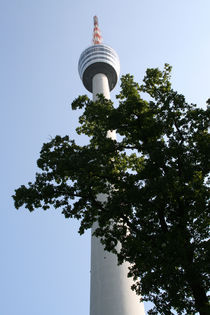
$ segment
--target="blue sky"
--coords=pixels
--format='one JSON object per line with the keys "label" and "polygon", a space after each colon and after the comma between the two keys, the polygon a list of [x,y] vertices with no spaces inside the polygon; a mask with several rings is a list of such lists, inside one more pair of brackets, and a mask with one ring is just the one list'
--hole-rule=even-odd
{"label": "blue sky", "polygon": [[[173,66],[172,79],[173,87],[185,95],[188,101],[205,107],[205,102],[210,96],[209,88],[210,58],[210,0],[178,0],[174,1],[164,0],[97,1],[45,0],[0,0],[0,79],[1,111],[0,115],[1,159],[1,177],[0,246],[1,255],[0,264],[0,315],[63,315],[76,314],[85,315],[89,314],[90,235],[89,231],[82,237],[77,234],[78,222],[65,219],[58,210],[45,211],[41,210],[31,213],[24,209],[15,211],[11,196],[15,188],[32,180],[37,169],[36,162],[43,142],[47,142],[56,135],[69,135],[82,145],[87,139],[78,137],[75,133],[79,112],[71,112],[70,104],[78,95],[87,94],[80,80],[77,69],[78,60],[82,51],[91,44],[93,25],[93,15],[97,14],[104,41],[118,52],[121,63],[121,74],[131,73],[140,83],[147,67],[162,67],[166,62]],[[119,89],[119,83],[112,95],[112,100]]]}

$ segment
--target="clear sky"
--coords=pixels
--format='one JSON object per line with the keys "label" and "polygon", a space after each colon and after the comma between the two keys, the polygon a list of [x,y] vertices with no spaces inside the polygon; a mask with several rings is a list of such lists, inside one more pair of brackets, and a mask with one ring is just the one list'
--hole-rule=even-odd
{"label": "clear sky", "polygon": [[[90,236],[90,231],[81,237],[77,234],[78,222],[64,219],[58,210],[46,211],[41,210],[31,213],[24,209],[15,211],[11,196],[15,188],[34,179],[34,174],[37,170],[36,163],[43,142],[47,142],[56,135],[69,135],[81,144],[87,139],[79,139],[74,130],[76,126],[79,113],[71,110],[70,104],[79,95],[86,93],[78,74],[77,65],[80,54],[91,42],[93,26],[93,15],[97,14],[104,41],[118,52],[121,63],[121,74],[132,73],[140,83],[147,67],[163,67],[164,63],[173,65],[172,82],[174,88],[185,95],[188,101],[203,107],[210,96],[209,88],[210,58],[210,0],[114,0],[99,1],[93,0],[0,0],[0,89],[1,101],[0,124],[1,150],[0,177],[1,181],[0,242],[0,315],[89,315]],[[112,93],[112,99],[119,90],[119,84]]]}

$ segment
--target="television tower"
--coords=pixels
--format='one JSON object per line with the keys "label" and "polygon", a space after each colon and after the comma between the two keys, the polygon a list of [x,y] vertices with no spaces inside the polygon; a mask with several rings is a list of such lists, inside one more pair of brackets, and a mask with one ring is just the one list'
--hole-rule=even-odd
{"label": "television tower", "polygon": [[[91,240],[91,269],[90,302],[90,315],[145,315],[143,303],[139,302],[139,297],[131,289],[132,283],[133,283],[132,279],[127,277],[129,264],[125,263],[119,266],[117,264],[117,256],[104,250],[104,248],[99,239],[92,235]],[[94,21],[93,44],[82,52],[79,61],[78,68],[80,77],[86,89],[93,94],[93,101],[97,100],[97,94],[103,94],[106,99],[110,99],[110,92],[115,86],[119,77],[120,67],[119,57],[115,51],[109,46],[102,44],[102,39],[98,25],[98,20],[97,16],[94,16]],[[114,131],[108,131],[107,136],[112,139],[116,138]],[[102,202],[106,201],[106,195],[100,194],[97,199]],[[92,225],[92,234],[97,226],[97,222]]]}

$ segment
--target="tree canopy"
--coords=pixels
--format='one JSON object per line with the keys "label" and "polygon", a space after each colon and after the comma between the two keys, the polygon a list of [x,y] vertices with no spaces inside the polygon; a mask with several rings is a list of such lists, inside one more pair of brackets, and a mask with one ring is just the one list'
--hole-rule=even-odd
{"label": "tree canopy", "polygon": [[[100,95],[95,103],[86,96],[79,96],[72,104],[72,110],[83,109],[76,132],[89,136],[88,145],[80,146],[68,137],[57,136],[48,143],[43,144],[37,164],[41,171],[37,173],[34,183],[29,182],[27,186],[23,185],[15,191],[14,198],[16,208],[23,206],[32,211],[36,208],[48,209],[52,206],[61,209],[66,218],[78,218],[81,223],[79,231],[82,235],[97,219],[99,224],[95,232],[96,236],[100,237],[105,249],[116,253],[119,263],[127,260],[131,264],[129,275],[135,279],[133,289],[146,301],[152,301],[155,306],[148,314],[183,314],[210,314],[207,294],[209,287],[209,245],[208,236],[209,165],[208,152],[210,152],[208,131],[209,109],[202,109],[186,102],[185,97],[172,89],[170,81],[171,67],[166,64],[164,70],[154,69],[147,69],[142,85],[137,84],[132,75],[124,75],[121,80],[121,91],[117,97],[119,104],[115,108],[113,102]],[[107,130],[116,130],[118,141],[106,137]],[[96,198],[99,193],[107,194],[107,202],[103,203]],[[117,253],[115,247],[119,241],[122,249]]]}

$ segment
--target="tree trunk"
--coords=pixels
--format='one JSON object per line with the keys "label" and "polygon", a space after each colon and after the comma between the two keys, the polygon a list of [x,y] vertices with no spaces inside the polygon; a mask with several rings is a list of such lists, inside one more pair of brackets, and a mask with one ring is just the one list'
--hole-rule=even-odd
{"label": "tree trunk", "polygon": [[185,271],[186,278],[189,285],[192,291],[195,302],[195,306],[198,312],[202,315],[209,315],[210,313],[210,305],[208,302],[207,292],[205,290],[201,276],[195,267],[193,261],[193,251],[190,245],[187,249],[185,246],[186,253],[186,257],[185,255],[186,260]]}
{"label": "tree trunk", "polygon": [[190,242],[190,237],[188,232],[185,228],[181,228],[184,242],[183,247],[184,253],[183,260],[184,262],[183,267],[185,271],[185,276],[190,288],[191,288],[195,303],[195,307],[198,312],[202,315],[210,315],[210,305],[208,301],[207,293],[205,289],[202,277],[194,264],[194,249],[191,243]]}
{"label": "tree trunk", "polygon": [[200,281],[195,278],[197,277],[194,275],[195,277],[191,276],[191,279],[188,280],[188,282],[192,290],[195,301],[195,304],[196,308],[201,315],[209,315],[210,313],[210,306],[208,302],[208,298],[204,289]]}

